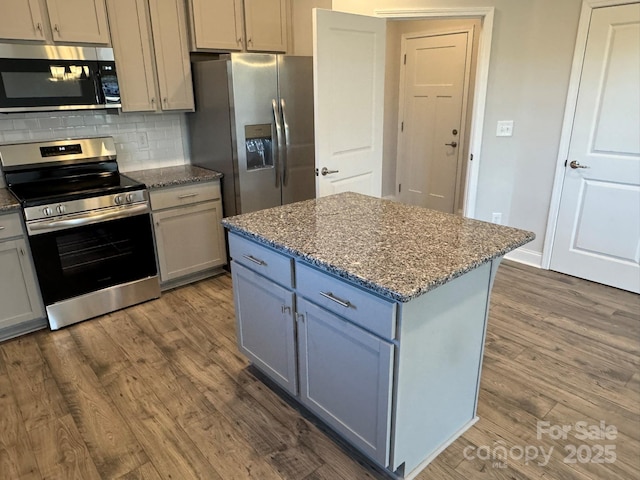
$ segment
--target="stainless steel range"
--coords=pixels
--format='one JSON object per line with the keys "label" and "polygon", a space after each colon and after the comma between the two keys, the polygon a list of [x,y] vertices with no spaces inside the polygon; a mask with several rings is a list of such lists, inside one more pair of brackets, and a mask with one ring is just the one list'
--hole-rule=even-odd
{"label": "stainless steel range", "polygon": [[160,296],[148,197],[146,186],[119,173],[114,142],[110,137],[0,145],[0,161],[8,188],[21,202],[38,279],[51,329],[56,329]]}

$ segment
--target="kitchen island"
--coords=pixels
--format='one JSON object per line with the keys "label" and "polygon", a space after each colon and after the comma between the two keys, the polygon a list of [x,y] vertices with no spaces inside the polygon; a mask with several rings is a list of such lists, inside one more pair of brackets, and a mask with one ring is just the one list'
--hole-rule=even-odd
{"label": "kitchen island", "polygon": [[475,422],[490,291],[500,259],[510,251],[534,239],[533,233],[352,193],[345,193],[223,219],[229,235],[239,347],[253,364],[391,476],[410,479]]}

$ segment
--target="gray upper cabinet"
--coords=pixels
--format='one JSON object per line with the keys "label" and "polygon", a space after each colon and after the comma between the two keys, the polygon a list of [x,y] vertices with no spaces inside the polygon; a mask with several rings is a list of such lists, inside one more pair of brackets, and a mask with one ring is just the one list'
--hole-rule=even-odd
{"label": "gray upper cabinet", "polygon": [[287,6],[287,0],[188,0],[188,7],[192,51],[242,51],[265,52],[287,52],[287,34],[289,13]]}
{"label": "gray upper cabinet", "polygon": [[194,101],[190,62],[188,50],[184,0],[107,0],[112,40],[121,93],[122,110],[126,112],[190,111],[194,110]]}
{"label": "gray upper cabinet", "polygon": [[0,215],[0,286],[0,340],[46,326],[46,319],[36,325],[33,321],[44,319],[45,315],[27,245],[23,232],[19,213]]}
{"label": "gray upper cabinet", "polygon": [[11,40],[20,40],[62,43],[94,44],[103,45],[109,44],[109,33],[104,0],[45,0],[1,0],[0,5],[0,38]]}

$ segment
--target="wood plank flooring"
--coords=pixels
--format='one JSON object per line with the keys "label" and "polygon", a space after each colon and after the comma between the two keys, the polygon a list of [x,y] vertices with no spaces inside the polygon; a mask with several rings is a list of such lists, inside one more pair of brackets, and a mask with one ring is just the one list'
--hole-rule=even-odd
{"label": "wood plank flooring", "polygon": [[[340,480],[386,478],[305,412],[274,391],[237,351],[230,276],[226,275],[164,293],[161,299],[54,332],[43,331],[0,344],[0,480],[24,479],[271,480]],[[640,299],[636,295],[555,273],[504,261],[498,273],[492,298],[479,403],[480,421],[432,462],[417,479],[556,479],[640,479]],[[577,439],[576,423],[616,427],[615,439]],[[566,438],[537,431],[538,422],[547,422],[548,428],[564,425],[571,426]]]}

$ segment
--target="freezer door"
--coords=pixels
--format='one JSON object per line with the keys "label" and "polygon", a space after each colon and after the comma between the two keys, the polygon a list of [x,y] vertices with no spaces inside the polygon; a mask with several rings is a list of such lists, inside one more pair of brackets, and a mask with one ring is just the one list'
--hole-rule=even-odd
{"label": "freezer door", "polygon": [[239,178],[240,214],[281,205],[281,184],[278,159],[282,156],[278,149],[278,138],[274,118],[274,106],[278,106],[277,77],[277,63],[275,55],[264,54],[231,54],[232,100],[231,106],[232,120],[235,124],[235,153]]}
{"label": "freezer door", "polygon": [[315,198],[314,122],[313,81],[313,70],[312,57],[281,56],[278,59],[279,99],[285,148],[282,157],[282,204]]}

